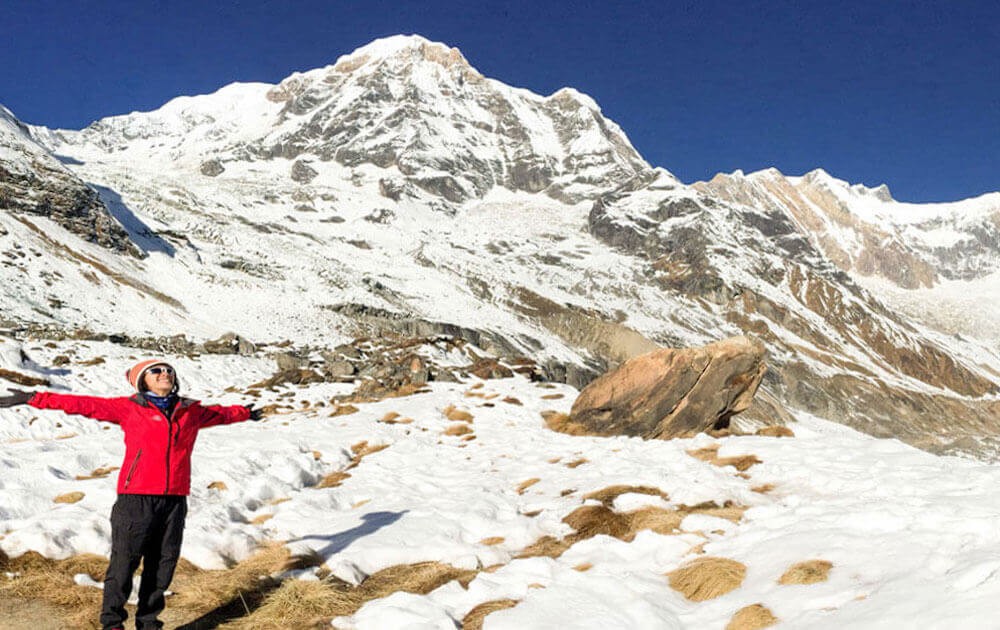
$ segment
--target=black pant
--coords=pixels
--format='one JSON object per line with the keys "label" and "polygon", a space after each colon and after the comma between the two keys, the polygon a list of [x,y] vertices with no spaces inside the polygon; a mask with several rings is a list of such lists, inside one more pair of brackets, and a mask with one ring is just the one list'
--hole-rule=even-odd
{"label": "black pant", "polygon": [[132,589],[132,579],[142,559],[143,569],[140,584],[136,620],[136,627],[144,629],[163,628],[158,616],[165,606],[164,592],[170,584],[179,557],[187,508],[186,497],[169,495],[134,495],[124,494],[118,496],[111,513],[112,537],[112,550],[105,578],[100,622],[105,629],[122,627],[127,616],[125,606]]}

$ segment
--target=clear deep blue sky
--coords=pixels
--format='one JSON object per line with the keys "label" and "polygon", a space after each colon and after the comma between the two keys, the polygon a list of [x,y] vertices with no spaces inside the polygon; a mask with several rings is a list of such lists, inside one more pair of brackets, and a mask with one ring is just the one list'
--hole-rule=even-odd
{"label": "clear deep blue sky", "polygon": [[429,0],[344,2],[309,0],[280,1],[103,1],[5,0],[0,5],[0,24],[6,41],[0,48],[0,101],[27,123],[78,129],[103,116],[154,109],[175,96],[209,93],[233,81],[277,82],[293,72],[320,67],[380,36],[413,33],[460,48],[470,63],[487,76],[546,95],[568,85],[592,96],[607,116],[619,123],[645,159],[690,182],[740,168],[747,172],[773,166],[792,176],[820,167],[850,183],[888,184],[897,200],[943,202],[1000,190],[1000,1],[908,2],[872,0],[861,2],[788,2],[646,1],[446,3]]}

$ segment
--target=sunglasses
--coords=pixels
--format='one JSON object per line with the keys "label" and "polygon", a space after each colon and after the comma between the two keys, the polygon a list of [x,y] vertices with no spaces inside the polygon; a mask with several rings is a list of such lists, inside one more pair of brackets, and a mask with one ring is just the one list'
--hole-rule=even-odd
{"label": "sunglasses", "polygon": [[157,375],[163,373],[170,375],[174,374],[173,368],[165,366],[157,366],[157,367],[148,368],[147,372],[151,374]]}

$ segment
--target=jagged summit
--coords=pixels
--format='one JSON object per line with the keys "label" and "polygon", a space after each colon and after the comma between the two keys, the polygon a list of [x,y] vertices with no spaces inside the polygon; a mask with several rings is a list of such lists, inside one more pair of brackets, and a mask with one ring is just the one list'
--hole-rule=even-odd
{"label": "jagged summit", "polygon": [[546,98],[481,76],[455,48],[412,35],[380,39],[338,59],[334,65],[291,75],[276,85],[232,84],[210,95],[174,99],[156,111],[104,119],[79,132],[35,129],[35,136],[56,152],[70,144],[90,153],[89,158],[106,161],[178,164],[211,177],[229,177],[245,171],[257,162],[297,161],[296,177],[311,171],[322,177],[328,163],[351,168],[365,164],[397,171],[393,187],[409,198],[430,194],[453,203],[482,197],[494,187],[544,194],[567,201],[587,200],[649,168],[617,125],[603,117],[593,99],[567,87]]}

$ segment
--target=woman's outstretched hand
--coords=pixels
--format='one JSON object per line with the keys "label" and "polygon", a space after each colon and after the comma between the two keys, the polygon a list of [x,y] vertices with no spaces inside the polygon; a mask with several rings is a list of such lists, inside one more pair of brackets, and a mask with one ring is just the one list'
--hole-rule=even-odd
{"label": "woman's outstretched hand", "polygon": [[0,396],[0,408],[11,407],[28,403],[35,394],[37,392],[14,389],[9,389],[8,395],[4,396]]}
{"label": "woman's outstretched hand", "polygon": [[254,404],[252,403],[249,405],[245,405],[246,409],[250,412],[249,420],[254,421],[258,421],[262,419],[264,414],[262,409],[254,409]]}

